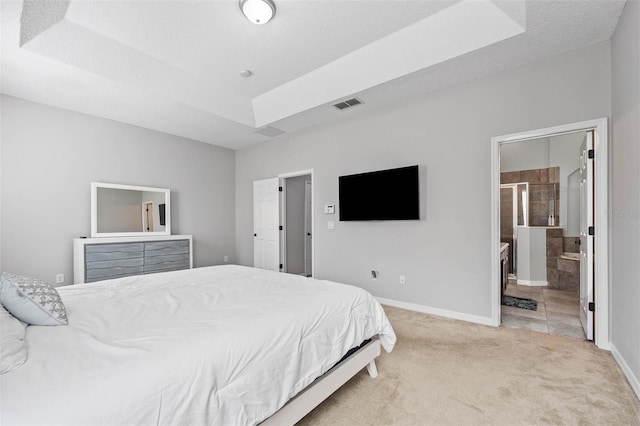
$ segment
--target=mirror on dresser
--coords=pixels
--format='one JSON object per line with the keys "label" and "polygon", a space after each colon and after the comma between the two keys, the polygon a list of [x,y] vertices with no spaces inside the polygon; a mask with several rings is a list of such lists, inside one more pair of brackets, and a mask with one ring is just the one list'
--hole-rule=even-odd
{"label": "mirror on dresser", "polygon": [[91,237],[113,237],[136,236],[171,235],[170,198],[170,189],[103,183],[91,182]]}

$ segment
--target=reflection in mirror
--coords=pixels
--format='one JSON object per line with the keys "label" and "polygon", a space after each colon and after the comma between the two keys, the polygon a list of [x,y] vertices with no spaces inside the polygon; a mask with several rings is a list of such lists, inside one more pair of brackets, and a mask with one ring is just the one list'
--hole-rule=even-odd
{"label": "reflection in mirror", "polygon": [[92,237],[109,236],[154,235],[170,235],[169,198],[169,190],[167,189],[110,184],[92,183]]}
{"label": "reflection in mirror", "polygon": [[528,217],[528,187],[529,183],[517,183],[518,208],[518,221],[517,225],[522,226],[529,226]]}
{"label": "reflection in mirror", "polygon": [[567,221],[566,236],[573,237],[580,237],[580,178],[580,169],[576,169],[567,177]]}

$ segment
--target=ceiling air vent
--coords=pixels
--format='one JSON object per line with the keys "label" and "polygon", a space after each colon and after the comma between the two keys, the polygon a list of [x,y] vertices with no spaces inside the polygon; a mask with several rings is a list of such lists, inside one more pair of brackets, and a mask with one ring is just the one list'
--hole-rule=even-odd
{"label": "ceiling air vent", "polygon": [[352,98],[335,104],[334,105],[337,109],[342,110],[358,105],[363,103],[362,101],[356,98]]}
{"label": "ceiling air vent", "polygon": [[271,126],[265,126],[255,130],[255,133],[257,133],[261,135],[269,137],[273,137],[281,135],[285,133],[286,132],[282,130]]}

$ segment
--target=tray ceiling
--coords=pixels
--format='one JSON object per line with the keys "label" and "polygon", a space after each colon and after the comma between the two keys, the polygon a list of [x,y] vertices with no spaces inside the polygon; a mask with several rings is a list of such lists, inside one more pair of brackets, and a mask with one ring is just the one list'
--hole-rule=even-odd
{"label": "tray ceiling", "polygon": [[[266,25],[255,26],[243,17],[236,0],[214,1],[53,1],[31,0],[27,1],[2,1],[0,7],[2,22],[1,93],[235,149],[270,139],[254,130],[268,125],[289,132],[334,120],[484,75],[602,41],[610,38],[625,1],[437,1],[397,0],[381,1],[299,0],[277,1],[277,16]],[[355,95],[366,103],[340,113],[332,104]],[[252,70],[249,79],[240,76],[240,70]]]}

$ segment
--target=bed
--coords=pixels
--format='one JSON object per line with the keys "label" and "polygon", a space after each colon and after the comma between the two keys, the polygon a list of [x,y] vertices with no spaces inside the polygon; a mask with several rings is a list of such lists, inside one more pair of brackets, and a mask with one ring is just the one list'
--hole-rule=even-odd
{"label": "bed", "polygon": [[[66,307],[69,326],[28,326],[26,336],[29,357],[24,365],[0,376],[0,424],[89,424],[94,425],[153,424],[228,425],[293,423],[318,403],[314,388],[322,388],[323,398],[366,365],[375,377],[374,359],[381,347],[390,352],[395,344],[395,334],[379,303],[366,291],[352,286],[234,265],[227,265],[123,278],[59,288],[59,293]],[[359,347],[348,361],[337,364],[350,350]]]}

